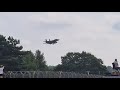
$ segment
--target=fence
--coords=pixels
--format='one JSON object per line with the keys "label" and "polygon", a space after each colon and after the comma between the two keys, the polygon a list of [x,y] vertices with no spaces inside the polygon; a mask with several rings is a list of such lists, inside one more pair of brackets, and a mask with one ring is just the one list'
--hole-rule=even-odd
{"label": "fence", "polygon": [[102,75],[98,75],[86,74],[79,73],[69,72],[61,72],[47,71],[9,71],[5,73],[4,74],[4,78],[103,78],[103,76]]}

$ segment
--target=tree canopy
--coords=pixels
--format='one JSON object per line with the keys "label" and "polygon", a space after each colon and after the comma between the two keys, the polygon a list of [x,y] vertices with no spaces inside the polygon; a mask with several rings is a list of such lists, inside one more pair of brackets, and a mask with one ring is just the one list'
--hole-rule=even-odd
{"label": "tree canopy", "polygon": [[24,56],[23,55],[22,61],[23,59],[22,66],[23,66],[22,70],[33,71],[42,71],[47,70],[47,67],[46,62],[44,58],[44,54],[43,53],[42,54],[40,50],[36,50],[35,54],[34,54],[30,51],[29,53]]}
{"label": "tree canopy", "polygon": [[46,61],[44,59],[44,54],[40,52],[42,51],[37,50],[35,54],[34,54],[30,51],[25,51],[21,50],[23,49],[23,46],[20,45],[20,40],[14,39],[14,38],[9,36],[8,38],[4,37],[6,36],[0,35],[0,64],[4,65],[5,67],[5,71],[12,71],[27,70],[45,70],[47,68]]}
{"label": "tree canopy", "polygon": [[20,45],[18,44],[20,44],[20,40],[14,39],[14,38],[9,36],[8,38],[4,37],[6,36],[0,35],[0,64],[4,64],[2,65],[6,66],[6,70],[19,70],[19,67],[20,61],[19,61],[22,56],[28,53],[26,52],[28,51],[22,51],[23,47]]}
{"label": "tree canopy", "polygon": [[40,53],[42,52],[40,50],[36,50],[35,57],[36,63],[38,70],[46,70],[47,68],[46,61],[45,60],[44,53]]}
{"label": "tree canopy", "polygon": [[105,72],[106,70],[106,66],[103,65],[103,61],[102,60],[97,58],[93,55],[89,53],[83,51],[82,53],[76,52],[69,52],[64,56],[61,57],[62,64],[57,65],[55,69],[55,71],[69,71],[82,72],[89,71],[95,73],[96,71],[100,71]]}

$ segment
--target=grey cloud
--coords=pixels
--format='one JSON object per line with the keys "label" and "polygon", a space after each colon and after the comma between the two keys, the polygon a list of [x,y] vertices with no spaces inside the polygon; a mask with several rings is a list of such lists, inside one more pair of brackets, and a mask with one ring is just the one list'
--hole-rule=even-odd
{"label": "grey cloud", "polygon": [[118,22],[116,23],[111,27],[114,29],[120,31],[120,22]]}
{"label": "grey cloud", "polygon": [[40,22],[38,23],[30,23],[32,27],[32,28],[37,29],[42,29],[47,30],[58,29],[56,30],[61,29],[68,28],[72,26],[72,24],[64,22],[53,22],[55,23],[51,22]]}

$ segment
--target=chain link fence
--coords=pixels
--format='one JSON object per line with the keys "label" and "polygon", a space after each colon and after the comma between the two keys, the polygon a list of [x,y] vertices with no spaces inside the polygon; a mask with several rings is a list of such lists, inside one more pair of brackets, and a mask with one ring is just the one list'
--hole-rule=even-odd
{"label": "chain link fence", "polygon": [[5,73],[4,74],[4,78],[103,78],[103,75],[99,75],[91,74],[88,72],[86,74],[71,72],[65,72],[57,71],[59,72],[49,71],[9,71]]}

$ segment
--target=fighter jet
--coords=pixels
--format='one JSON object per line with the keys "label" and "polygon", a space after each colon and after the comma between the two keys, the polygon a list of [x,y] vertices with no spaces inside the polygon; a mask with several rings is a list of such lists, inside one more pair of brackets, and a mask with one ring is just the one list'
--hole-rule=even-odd
{"label": "fighter jet", "polygon": [[46,42],[43,44],[56,44],[57,42],[58,41],[60,40],[58,39],[50,40],[50,38],[48,42],[47,40],[47,38],[44,42]]}

